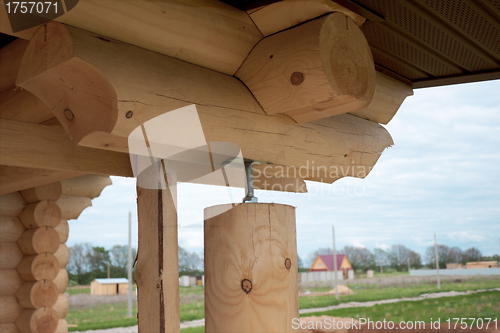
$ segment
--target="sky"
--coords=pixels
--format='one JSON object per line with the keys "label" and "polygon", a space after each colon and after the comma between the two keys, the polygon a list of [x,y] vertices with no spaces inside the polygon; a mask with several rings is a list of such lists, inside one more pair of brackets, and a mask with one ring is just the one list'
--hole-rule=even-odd
{"label": "sky", "polygon": [[[294,205],[296,210],[298,253],[304,261],[310,260],[309,255],[319,247],[332,247],[331,229],[334,224],[338,250],[347,245],[361,247],[386,249],[394,244],[402,244],[423,256],[427,247],[433,245],[433,234],[436,233],[438,243],[462,248],[477,247],[485,255],[500,254],[500,80],[421,89],[416,89],[413,96],[407,98],[391,122],[384,126],[394,139],[394,146],[386,149],[372,171],[365,179],[343,178],[331,185],[308,182],[308,194],[299,194],[264,191],[255,191],[260,202],[273,202]],[[132,212],[133,232],[133,246],[137,247],[137,218],[135,178],[112,177],[113,185],[106,188],[80,216],[77,220],[70,221],[69,247],[82,241],[109,248],[117,244],[128,244],[128,211]],[[179,245],[189,251],[201,254],[203,249],[203,208],[228,201],[227,188],[192,184],[178,184]],[[245,195],[242,190],[236,194],[237,202]]]}

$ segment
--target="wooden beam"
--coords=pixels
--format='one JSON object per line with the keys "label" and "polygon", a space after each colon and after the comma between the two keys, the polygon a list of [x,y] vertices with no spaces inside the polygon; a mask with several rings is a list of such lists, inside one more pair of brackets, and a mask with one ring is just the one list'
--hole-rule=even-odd
{"label": "wooden beam", "polygon": [[357,110],[368,106],[372,99],[375,87],[375,73],[374,64],[369,45],[361,30],[352,19],[339,11],[303,24],[295,28],[277,33],[264,39],[256,45],[235,75],[249,88],[267,114],[284,113],[300,123],[307,122]]}
{"label": "wooden beam", "polygon": [[[173,198],[169,189],[145,189],[137,186],[137,198],[139,229],[138,234],[138,256],[135,276],[138,292],[138,319],[139,331],[143,332],[176,333],[180,332],[179,301],[178,258],[177,213]],[[151,176],[143,172],[139,177],[146,177]],[[138,185],[148,180],[138,179]]]}
{"label": "wooden beam", "polygon": [[45,169],[68,171],[80,173],[88,173],[133,177],[128,154],[81,147],[70,140],[62,128],[20,122],[0,119],[0,164],[28,168],[35,166]]}
{"label": "wooden beam", "polygon": [[[154,1],[112,0],[107,1],[95,0],[80,0],[76,7],[56,20],[63,23],[162,54],[224,73],[232,75],[236,71],[252,48],[263,36],[246,13],[222,2],[214,0],[176,0]],[[12,34],[5,11],[5,6],[0,9],[2,25],[0,29],[2,33]],[[36,29],[23,32],[22,37],[30,39]]]}
{"label": "wooden beam", "polygon": [[62,188],[62,194],[72,196],[88,197],[92,199],[100,195],[104,188],[112,184],[112,182],[110,178],[106,176],[92,175],[83,176],[65,180],[61,182]]}
{"label": "wooden beam", "polygon": [[[161,114],[195,103],[207,142],[232,142],[239,145],[245,158],[254,160],[293,166],[298,168],[312,162],[327,167],[370,167],[374,165],[383,150],[392,144],[392,140],[386,130],[378,125],[351,115],[344,115],[299,125],[287,116],[281,115],[268,116],[245,86],[235,78],[128,45],[110,40],[106,41],[94,34],[50,23],[32,39],[18,77],[18,83],[31,91],[48,104],[74,140],[81,145],[108,150],[128,152],[127,141],[128,135],[141,124]],[[102,170],[89,171],[90,165],[97,163],[97,159],[80,166],[79,170],[102,174]],[[64,113],[66,109],[71,110],[73,120],[69,120]],[[46,55],[46,59],[41,61],[40,53]],[[105,163],[108,168],[114,167],[111,163]],[[66,82],[65,86],[59,85],[62,81]]]}
{"label": "wooden beam", "polygon": [[348,16],[360,27],[365,20],[365,18],[334,2],[329,0],[283,0],[247,12],[252,20],[256,25],[264,36],[267,36],[300,24],[332,12],[340,12]]}
{"label": "wooden beam", "polygon": [[16,120],[24,122],[37,123],[42,123],[54,118],[54,115],[50,109],[38,98],[29,92],[18,87],[12,87],[0,93],[0,118],[7,119]]}
{"label": "wooden beam", "polygon": [[34,187],[25,190],[19,191],[27,203],[33,203],[44,200],[57,201],[61,197],[62,193],[62,187],[60,182],[56,182],[48,184]]}
{"label": "wooden beam", "polygon": [[19,167],[0,165],[0,195],[19,191],[49,184],[70,178],[81,176],[85,174],[84,172],[70,171],[65,171],[42,169]]}
{"label": "wooden beam", "polygon": [[[251,333],[258,332],[297,332],[290,324],[294,318],[298,318],[297,254],[295,216],[295,208],[287,205],[258,203],[247,203],[238,205],[218,215],[221,206],[205,208],[204,236],[205,240],[205,329],[206,333],[231,332]],[[225,208],[231,205],[221,205]]]}

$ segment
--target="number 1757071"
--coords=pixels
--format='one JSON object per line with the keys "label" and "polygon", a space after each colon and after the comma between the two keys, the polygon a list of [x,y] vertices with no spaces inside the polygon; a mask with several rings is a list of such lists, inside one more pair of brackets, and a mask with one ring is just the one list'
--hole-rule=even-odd
{"label": "number 1757071", "polygon": [[6,2],[6,7],[9,14],[13,13],[17,13],[19,9],[19,13],[36,13],[40,14],[44,13],[47,14],[52,6],[57,14],[58,10],[57,2],[46,2],[38,1],[36,2]]}

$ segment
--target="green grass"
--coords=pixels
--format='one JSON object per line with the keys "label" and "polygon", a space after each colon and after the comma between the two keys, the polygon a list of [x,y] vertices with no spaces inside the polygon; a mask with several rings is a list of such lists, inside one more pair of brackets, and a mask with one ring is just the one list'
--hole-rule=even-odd
{"label": "green grass", "polygon": [[[339,301],[332,295],[308,297],[299,297],[299,308],[303,309],[308,308],[324,307],[354,301],[360,302],[373,301],[388,299],[410,297],[417,297],[422,294],[451,291],[461,291],[496,288],[500,287],[500,279],[471,279],[460,283],[449,283],[452,281],[444,281],[441,285],[441,290],[438,290],[436,285],[427,283],[416,285],[412,285],[405,287],[394,287],[378,288],[372,284],[369,290],[366,285],[354,285],[348,285],[356,294],[339,296]],[[325,287],[307,289],[313,292],[324,292],[332,289]]]}
{"label": "green grass", "polygon": [[66,293],[70,294],[68,295],[85,294],[90,294],[90,287],[86,288],[73,288],[71,287],[66,289]]}
{"label": "green grass", "polygon": [[417,301],[404,301],[396,303],[375,305],[371,307],[346,308],[316,313],[301,314],[301,317],[316,316],[324,315],[337,317],[358,318],[368,318],[373,321],[380,321],[384,319],[397,323],[401,321],[423,321],[427,323],[440,319],[441,325],[449,319],[456,318],[497,318],[500,320],[500,291],[490,291],[460,296],[446,297]]}
{"label": "green grass", "polygon": [[[397,287],[378,288],[372,285],[368,290],[365,285],[358,285],[358,289],[351,285],[356,294],[341,296],[337,301],[333,295],[326,296],[306,297],[299,297],[299,305],[300,309],[321,307],[354,301],[371,301],[407,297],[415,297],[421,294],[455,290],[459,291],[496,288],[500,286],[500,280],[478,278],[458,283],[443,282],[439,291],[435,284],[428,284],[412,285],[405,288]],[[133,318],[127,318],[127,306],[124,302],[110,305],[101,305],[90,308],[70,309],[67,318],[68,324],[75,324],[79,327],[69,327],[70,331],[107,328],[125,326],[132,326],[137,324],[137,309],[134,305]],[[204,301],[199,298],[204,293],[204,287],[180,287],[181,300],[187,300],[180,305],[180,315],[181,321],[189,321],[204,318]],[[415,309],[410,314],[421,313],[428,314],[435,310],[440,313],[445,307],[438,311],[430,305],[435,303],[440,304],[440,300],[452,298],[439,298],[441,299],[410,302],[404,302],[408,309]],[[386,308],[374,314],[379,315],[388,313],[392,316],[406,315],[413,320],[409,313],[404,312],[398,313],[402,303],[384,305]],[[343,309],[348,312],[335,312],[335,316],[352,316],[361,315],[360,309],[364,311],[379,311],[379,306],[367,308]],[[204,333],[204,328],[183,329],[182,333]],[[329,291],[329,287],[320,287],[316,288],[309,288],[310,291],[319,292]],[[474,296],[491,294],[488,292],[464,296],[473,303]],[[484,310],[491,308],[500,311],[493,303],[487,300],[488,305]],[[418,302],[430,302],[426,305],[421,307],[415,307]],[[500,293],[492,294],[498,297],[496,303],[500,304]],[[81,291],[87,289],[68,289]],[[456,297],[463,299],[462,295]],[[190,302],[190,297],[195,300]],[[373,316],[368,316],[371,320]]]}

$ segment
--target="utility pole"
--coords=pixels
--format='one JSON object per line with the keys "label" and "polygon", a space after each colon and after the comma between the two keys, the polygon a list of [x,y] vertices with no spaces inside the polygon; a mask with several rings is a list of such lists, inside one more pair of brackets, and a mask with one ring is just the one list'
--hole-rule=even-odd
{"label": "utility pole", "polygon": [[336,254],[335,237],[334,226],[332,226],[332,230],[333,246],[333,254],[334,272],[335,290],[335,296],[337,300],[339,298],[338,294],[337,267],[337,258]]}
{"label": "utility pole", "polygon": [[128,301],[127,314],[128,318],[132,318],[132,249],[131,245],[132,239],[131,234],[132,230],[131,225],[131,212],[129,212],[129,216],[128,235]]}
{"label": "utility pole", "polygon": [[107,264],[107,277],[109,280],[110,276],[110,261],[108,261]]}
{"label": "utility pole", "polygon": [[408,272],[410,272],[410,258],[408,258]]}
{"label": "utility pole", "polygon": [[440,288],[440,284],[439,267],[439,262],[437,246],[436,238],[436,234],[434,232],[434,236],[435,254],[435,261],[437,276],[437,284],[439,290]]}

